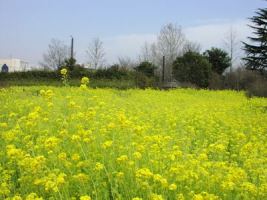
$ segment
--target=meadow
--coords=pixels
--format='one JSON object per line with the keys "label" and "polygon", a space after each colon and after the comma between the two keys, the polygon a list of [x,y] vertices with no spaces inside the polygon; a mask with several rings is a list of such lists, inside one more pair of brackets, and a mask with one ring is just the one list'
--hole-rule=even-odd
{"label": "meadow", "polygon": [[0,199],[16,200],[59,199],[103,200],[107,199],[116,200],[173,200],[192,199],[196,200],[229,199],[267,199],[267,98],[247,98],[243,92],[227,91],[216,91],[185,89],[178,89],[165,91],[148,89],[144,90],[136,89],[125,90],[107,89],[92,89],[85,87],[68,87],[32,86],[30,87],[12,87],[0,89]]}

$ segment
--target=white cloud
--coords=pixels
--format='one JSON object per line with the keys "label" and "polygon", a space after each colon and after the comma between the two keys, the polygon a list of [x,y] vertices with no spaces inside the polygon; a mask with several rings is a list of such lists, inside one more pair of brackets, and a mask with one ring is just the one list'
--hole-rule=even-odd
{"label": "white cloud", "polygon": [[133,34],[129,35],[124,35],[113,37],[108,38],[104,38],[103,41],[105,48],[107,56],[107,60],[111,62],[116,62],[118,57],[123,56],[134,58],[138,55],[142,46],[146,42],[152,43],[156,38],[156,34]]}
{"label": "white cloud", "polygon": [[224,41],[229,33],[231,27],[236,34],[237,40],[241,42],[241,41],[245,41],[247,36],[250,35],[250,30],[248,26],[247,25],[248,21],[244,20],[240,21],[238,21],[231,23],[227,23],[211,24],[199,26],[185,28],[184,32],[185,32],[187,38],[190,40],[197,42],[201,44],[203,50],[207,49],[214,46],[215,47],[219,47],[223,48],[224,46]]}
{"label": "white cloud", "polygon": [[[212,47],[216,47],[223,48],[224,44],[223,40],[224,40],[231,27],[235,30],[237,36],[237,40],[241,41],[245,41],[247,36],[251,35],[251,29],[246,25],[250,22],[246,20],[242,20],[231,22],[224,20],[219,20],[215,21],[203,23],[206,25],[201,25],[183,28],[187,39],[191,41],[198,42],[201,46],[203,51]],[[142,45],[146,42],[151,43],[155,41],[158,33],[152,33],[150,34],[133,34],[116,36],[102,39],[103,41],[106,53],[106,56],[108,63],[112,63],[116,62],[119,56],[127,56],[132,58],[136,58],[140,52]]]}

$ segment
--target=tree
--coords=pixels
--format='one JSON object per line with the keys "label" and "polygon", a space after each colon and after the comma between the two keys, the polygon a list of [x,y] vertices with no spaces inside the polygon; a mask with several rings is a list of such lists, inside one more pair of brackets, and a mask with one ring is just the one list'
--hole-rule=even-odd
{"label": "tree", "polygon": [[43,62],[40,63],[44,68],[49,69],[57,69],[61,67],[64,63],[66,58],[67,58],[69,53],[69,50],[68,46],[64,44],[64,42],[57,39],[52,39],[49,45],[48,46],[48,52],[44,54],[43,55]]}
{"label": "tree", "polygon": [[209,81],[211,74],[211,65],[207,59],[207,58],[200,54],[195,52],[191,52],[189,51],[182,56],[177,58],[173,64],[173,70],[174,76],[178,81],[183,82],[189,82],[196,85],[200,87],[206,87],[209,85]]}
{"label": "tree", "polygon": [[188,52],[195,52],[200,53],[201,49],[201,47],[199,43],[190,41],[186,41],[183,46],[183,54],[184,54]]}
{"label": "tree", "polygon": [[68,58],[70,59],[65,59],[64,66],[65,67],[70,71],[73,71],[76,65],[76,59],[75,59],[72,57]]}
{"label": "tree", "polygon": [[134,69],[137,71],[142,73],[148,77],[153,77],[154,75],[154,71],[156,68],[151,62],[145,61],[143,62],[142,62]]}
{"label": "tree", "polygon": [[[155,42],[151,44],[145,43],[141,50],[141,54],[139,57],[141,62],[143,61],[147,61],[151,62],[156,66],[162,66],[162,59],[164,55],[165,57],[166,62],[165,65],[164,80],[169,81],[173,80],[172,79],[172,64],[175,59],[177,56],[181,56],[183,53],[183,44],[184,46],[186,40],[181,27],[171,23],[170,23],[163,26],[162,27],[158,36],[156,42]],[[159,67],[157,72],[159,76],[160,75],[161,75],[162,70]]]}
{"label": "tree", "polygon": [[185,36],[182,31],[181,27],[171,23],[164,25],[161,29],[160,33],[157,39],[156,48],[157,49],[153,52],[157,55],[153,55],[158,59],[158,65],[161,65],[162,61],[162,57],[165,56],[166,63],[165,65],[164,80],[169,81],[173,80],[172,79],[172,64],[176,58],[177,56],[181,56],[183,52],[183,46],[185,42]]}
{"label": "tree", "polygon": [[212,47],[214,48],[209,49],[211,50],[206,50],[203,55],[206,57],[211,64],[212,66],[212,71],[218,73],[220,76],[225,70],[226,69],[231,66],[231,61],[230,57],[229,57],[227,52],[221,49]]}
{"label": "tree", "polygon": [[230,29],[227,33],[224,40],[224,45],[228,54],[230,58],[230,72],[232,72],[232,68],[234,64],[238,57],[238,52],[240,49],[240,41],[238,40],[237,33],[233,28],[234,27],[230,27]]}
{"label": "tree", "polygon": [[145,42],[143,46],[141,48],[141,54],[139,56],[139,61],[141,62],[146,61],[151,62],[152,60],[151,45],[149,43]]}
{"label": "tree", "polygon": [[99,38],[94,38],[90,44],[87,51],[86,52],[89,58],[89,63],[96,69],[100,67],[104,64],[105,60],[105,54],[104,50],[103,43]]}
{"label": "tree", "polygon": [[249,41],[250,40],[251,44],[244,42],[243,42],[245,53],[246,51],[246,57],[242,59],[245,61],[246,68],[250,70],[258,70],[262,72],[267,69],[267,8],[263,8],[265,9],[258,9],[258,11],[256,11],[256,15],[251,18],[250,17],[251,22],[255,25],[250,25],[251,28],[254,29],[254,37],[248,37]]}
{"label": "tree", "polygon": [[135,61],[130,58],[131,57],[125,56],[119,56],[118,59],[118,63],[120,67],[121,68],[129,70],[132,70],[136,65]]}

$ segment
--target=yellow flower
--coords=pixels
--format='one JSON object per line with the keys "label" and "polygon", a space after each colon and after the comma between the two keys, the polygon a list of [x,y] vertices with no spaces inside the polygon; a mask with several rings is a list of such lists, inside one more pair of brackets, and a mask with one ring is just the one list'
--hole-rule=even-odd
{"label": "yellow flower", "polygon": [[106,149],[112,146],[113,142],[112,140],[109,140],[107,141],[102,144],[102,148],[105,149]]}
{"label": "yellow flower", "polygon": [[142,154],[139,152],[135,152],[134,151],[133,156],[136,160],[138,160],[142,158]]}
{"label": "yellow flower", "polygon": [[25,200],[43,200],[43,198],[41,197],[37,197],[39,196],[35,193],[29,193],[31,194],[27,195]]}
{"label": "yellow flower", "polygon": [[170,185],[169,186],[169,190],[173,191],[177,189],[177,185],[176,184],[172,184]]}
{"label": "yellow flower", "polygon": [[84,85],[88,85],[89,83],[89,78],[87,77],[83,77],[81,80],[81,84]]}
{"label": "yellow flower", "polygon": [[73,176],[73,178],[81,182],[85,182],[89,180],[89,176],[83,173],[79,173],[79,174]]}
{"label": "yellow flower", "polygon": [[117,158],[117,162],[123,162],[128,160],[128,156],[127,155],[123,155]]}
{"label": "yellow flower", "polygon": [[122,172],[118,172],[116,175],[116,177],[120,179],[124,177],[124,173]]}
{"label": "yellow flower", "polygon": [[104,165],[101,163],[97,162],[95,166],[95,170],[100,171],[104,169]]}
{"label": "yellow flower", "polygon": [[136,177],[139,178],[150,178],[154,175],[153,174],[148,168],[140,168],[142,169],[138,169],[136,172]]}
{"label": "yellow flower", "polygon": [[163,200],[165,199],[161,196],[163,195],[153,194],[152,194],[150,199],[153,200]]}
{"label": "yellow flower", "polygon": [[80,155],[76,153],[74,154],[73,154],[71,158],[73,161],[77,161],[80,160]]}
{"label": "yellow flower", "polygon": [[17,195],[16,195],[11,199],[14,200],[23,200],[23,198],[21,196]]}
{"label": "yellow flower", "polygon": [[59,154],[58,157],[59,159],[63,161],[67,159],[67,154],[64,152],[63,152]]}
{"label": "yellow flower", "polygon": [[0,123],[0,128],[7,128],[8,126],[8,124],[6,123]]}
{"label": "yellow flower", "polygon": [[85,196],[81,196],[80,199],[81,200],[91,200],[91,197],[87,195],[83,195]]}
{"label": "yellow flower", "polygon": [[200,194],[196,194],[193,196],[193,200],[204,200],[204,197]]}
{"label": "yellow flower", "polygon": [[45,141],[44,145],[46,149],[51,150],[57,147],[58,144],[60,140],[58,140],[60,139],[54,136],[51,137],[47,138]]}
{"label": "yellow flower", "polygon": [[80,87],[80,88],[84,90],[88,88],[87,87],[85,84],[81,84]]}
{"label": "yellow flower", "polygon": [[66,75],[68,71],[66,70],[68,69],[64,68],[60,70],[61,75]]}

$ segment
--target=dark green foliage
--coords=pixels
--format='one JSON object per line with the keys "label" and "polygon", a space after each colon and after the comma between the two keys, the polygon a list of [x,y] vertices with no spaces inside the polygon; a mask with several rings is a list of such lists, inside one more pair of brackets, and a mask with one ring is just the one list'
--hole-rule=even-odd
{"label": "dark green foliage", "polygon": [[77,66],[76,63],[76,59],[72,58],[67,58],[69,59],[66,59],[64,63],[63,68],[67,68],[69,72],[70,71],[73,71],[76,66]]}
{"label": "dark green foliage", "polygon": [[[135,77],[135,71],[130,71],[124,68],[120,68],[117,66],[113,66],[107,69],[97,69],[99,70],[87,69],[76,64],[72,71],[69,71],[69,82],[71,86],[80,86],[80,79],[85,76],[90,78],[90,87],[109,87],[121,89],[131,88],[135,87],[136,82]],[[19,86],[20,85],[45,85],[62,86],[60,73],[58,70],[54,71],[47,71],[42,70],[38,71],[17,72],[5,73],[0,73],[0,88],[15,85]]]}
{"label": "dark green foliage", "polygon": [[97,79],[101,78],[108,79],[128,79],[133,77],[133,73],[130,71],[124,68],[122,68],[115,64],[110,67],[106,69],[101,69],[95,70],[95,72],[93,76]]}
{"label": "dark green foliage", "polygon": [[148,77],[153,77],[154,75],[154,71],[156,68],[153,64],[147,61],[143,61],[145,62],[142,62],[136,67],[135,68],[136,71],[143,74]]}
{"label": "dark green foliage", "polygon": [[196,85],[200,87],[206,87],[209,85],[209,81],[211,73],[211,65],[207,59],[208,58],[206,58],[200,54],[195,52],[187,52],[181,57],[179,57],[174,61],[173,66],[173,70],[174,76],[178,81],[183,82],[189,82]]}
{"label": "dark green foliage", "polygon": [[263,8],[265,9],[259,9],[256,13],[256,15],[251,18],[250,17],[251,22],[255,25],[251,26],[249,26],[253,29],[254,37],[248,37],[249,41],[250,40],[251,44],[244,42],[243,41],[244,47],[244,49],[246,53],[246,57],[242,59],[246,62],[246,65],[247,69],[254,70],[258,70],[262,72],[267,69],[267,8]]}
{"label": "dark green foliage", "polygon": [[230,57],[229,57],[227,52],[221,49],[212,47],[210,50],[205,51],[203,55],[206,57],[211,64],[212,66],[212,71],[218,73],[220,75],[231,65],[231,61]]}
{"label": "dark green foliage", "polygon": [[39,71],[35,70],[37,71],[18,72],[2,73],[0,73],[0,80],[11,80],[28,79],[56,79],[60,79],[60,74],[56,71],[45,71],[41,70]]}

